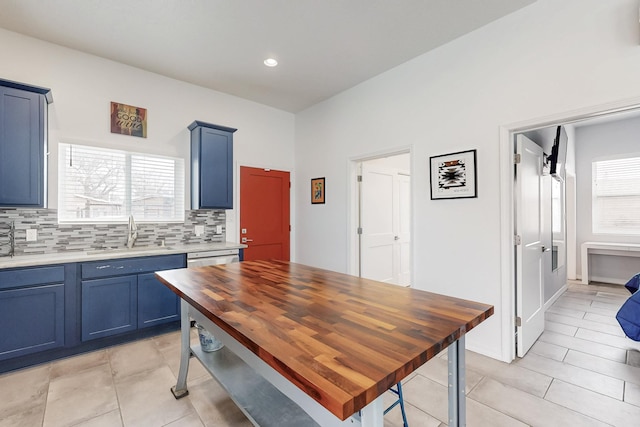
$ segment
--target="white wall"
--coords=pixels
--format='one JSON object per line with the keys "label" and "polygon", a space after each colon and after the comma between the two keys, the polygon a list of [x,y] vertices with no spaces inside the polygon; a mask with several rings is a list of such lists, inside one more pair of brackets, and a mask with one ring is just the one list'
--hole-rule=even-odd
{"label": "white wall", "polygon": [[[624,235],[594,234],[592,230],[592,162],[611,156],[630,154],[640,155],[640,117],[610,122],[576,127],[576,168],[577,210],[577,252],[584,241],[594,241],[640,243],[640,236]],[[614,283],[625,283],[632,276],[640,271],[640,258],[590,255],[590,276],[592,280]],[[581,260],[579,256],[577,262],[578,272],[581,272]]]}
{"label": "white wall", "polygon": [[[640,81],[637,77],[640,61],[638,6],[637,0],[539,0],[532,5],[359,85],[296,116],[297,223],[297,261],[340,271],[348,271],[348,237],[349,199],[352,185],[347,178],[349,159],[408,145],[412,146],[414,273],[415,287],[495,305],[495,315],[471,333],[466,341],[469,348],[497,358],[508,359],[510,354],[503,344],[511,339],[500,323],[511,314],[503,312],[501,281],[501,252],[499,139],[501,126],[640,96]],[[478,198],[431,201],[429,195],[429,156],[474,148],[478,150]],[[309,178],[327,176],[326,204],[311,206],[308,195]]]}
{"label": "white wall", "polygon": [[[81,141],[94,145],[132,151],[154,153],[184,158],[189,174],[189,132],[186,127],[196,119],[239,129],[234,135],[234,160],[236,164],[263,166],[293,171],[294,118],[293,114],[225,94],[175,80],[0,29],[0,78],[51,88],[54,101],[49,107],[49,207],[57,207],[57,145],[59,141]],[[110,133],[110,101],[128,104],[148,109],[148,137],[144,139]],[[233,230],[238,222],[236,209],[227,213],[227,223]],[[186,209],[190,206],[189,178],[186,182]],[[227,235],[230,239],[238,237],[228,230]]]}
{"label": "white wall", "polygon": [[394,155],[387,157],[383,157],[370,160],[367,160],[367,164],[377,166],[384,168],[397,169],[403,172],[410,173],[410,154],[406,153],[402,154]]}

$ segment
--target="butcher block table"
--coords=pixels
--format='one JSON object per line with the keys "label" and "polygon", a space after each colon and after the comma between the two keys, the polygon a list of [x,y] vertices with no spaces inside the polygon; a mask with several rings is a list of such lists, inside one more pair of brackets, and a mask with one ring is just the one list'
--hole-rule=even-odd
{"label": "butcher block table", "polygon": [[[448,346],[449,369],[449,426],[465,425],[464,364],[464,334],[493,314],[493,306],[418,290],[396,286],[285,261],[247,261],[241,263],[157,272],[155,276],[182,298],[182,356],[177,385],[171,389],[177,399],[188,394],[186,381],[190,356],[197,357],[254,424],[266,426],[344,426],[383,427],[383,393]],[[190,318],[203,326],[226,345],[221,350],[205,353],[198,345],[190,346]]]}

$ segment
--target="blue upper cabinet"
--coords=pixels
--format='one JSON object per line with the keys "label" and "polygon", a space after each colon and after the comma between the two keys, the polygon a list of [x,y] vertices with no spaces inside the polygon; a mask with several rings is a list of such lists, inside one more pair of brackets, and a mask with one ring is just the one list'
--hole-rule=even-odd
{"label": "blue upper cabinet", "polygon": [[233,134],[237,129],[202,122],[194,121],[188,128],[191,132],[191,209],[233,209]]}
{"label": "blue upper cabinet", "polygon": [[0,79],[0,207],[46,207],[46,172],[47,104],[52,101],[50,90]]}

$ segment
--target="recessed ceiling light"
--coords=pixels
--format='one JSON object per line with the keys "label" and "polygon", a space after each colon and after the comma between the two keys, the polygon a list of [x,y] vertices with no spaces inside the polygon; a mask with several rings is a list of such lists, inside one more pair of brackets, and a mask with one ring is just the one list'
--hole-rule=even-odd
{"label": "recessed ceiling light", "polygon": [[276,59],[272,58],[268,58],[264,60],[264,64],[269,67],[274,67],[278,65],[278,63]]}

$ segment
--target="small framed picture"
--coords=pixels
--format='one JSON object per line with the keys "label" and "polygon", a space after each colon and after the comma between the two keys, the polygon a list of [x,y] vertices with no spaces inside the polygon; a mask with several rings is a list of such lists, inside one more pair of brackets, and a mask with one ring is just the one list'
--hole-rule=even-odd
{"label": "small framed picture", "polygon": [[449,154],[430,157],[431,200],[442,199],[471,198],[477,197],[476,149],[467,151],[459,152]]}
{"label": "small framed picture", "polygon": [[147,109],[114,102],[111,102],[110,122],[111,124],[111,133],[147,138]]}
{"label": "small framed picture", "polygon": [[315,178],[311,179],[311,204],[325,204],[325,193],[326,189],[325,184],[325,178],[324,177],[320,178]]}

